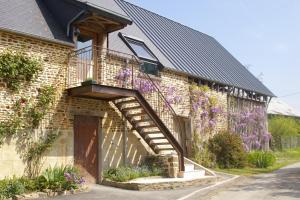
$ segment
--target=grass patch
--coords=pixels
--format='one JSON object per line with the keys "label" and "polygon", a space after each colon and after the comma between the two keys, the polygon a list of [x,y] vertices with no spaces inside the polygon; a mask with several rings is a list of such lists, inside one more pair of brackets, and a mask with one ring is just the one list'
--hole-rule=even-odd
{"label": "grass patch", "polygon": [[272,172],[281,168],[288,165],[298,162],[300,162],[300,147],[294,149],[286,150],[279,152],[274,152],[275,155],[277,160],[276,160],[275,164],[269,167],[265,168],[261,168],[247,167],[239,169],[221,169],[217,168],[214,170],[221,172],[228,173],[232,174],[239,175],[249,176],[262,173],[267,173]]}

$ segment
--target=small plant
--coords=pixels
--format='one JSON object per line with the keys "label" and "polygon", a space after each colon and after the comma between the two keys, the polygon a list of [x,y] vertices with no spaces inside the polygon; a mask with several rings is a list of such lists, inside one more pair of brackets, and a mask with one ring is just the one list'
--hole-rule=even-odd
{"label": "small plant", "polygon": [[250,152],[248,155],[248,163],[251,165],[255,166],[257,168],[266,168],[273,165],[276,161],[276,157],[270,152],[260,151],[253,151],[255,152]]}
{"label": "small plant", "polygon": [[160,168],[153,167],[150,169],[151,168],[145,165],[140,165],[142,166],[134,167],[126,167],[122,166],[117,168],[113,168],[109,169],[104,172],[104,178],[107,179],[118,182],[124,182],[141,177],[157,176],[162,175],[162,170],[158,169]]}
{"label": "small plant", "polygon": [[245,150],[244,150],[242,141],[239,135],[226,132],[222,132],[224,133],[217,134],[211,139],[209,141],[208,147],[211,152],[216,156],[216,161],[219,167],[222,168],[241,168],[245,167],[246,163],[246,155]]}
{"label": "small plant", "polygon": [[78,171],[73,167],[69,166],[61,166],[59,167],[50,167],[43,172],[41,176],[38,177],[37,182],[38,187],[40,191],[41,190],[49,189],[53,191],[57,191],[58,192],[66,190],[76,189],[82,184],[85,182],[83,178],[78,175]]}
{"label": "small plant", "polygon": [[42,65],[40,61],[40,60],[31,57],[21,52],[14,52],[7,50],[0,53],[0,78],[4,78],[2,79],[7,83],[7,87],[13,91],[17,91],[21,88],[20,87],[23,82],[29,82],[33,80],[42,69]]}
{"label": "small plant", "polygon": [[17,199],[17,195],[19,195],[25,192],[25,188],[21,181],[15,177],[11,178],[13,179],[9,179],[7,178],[5,179],[0,181],[0,199],[9,199],[7,198]]}

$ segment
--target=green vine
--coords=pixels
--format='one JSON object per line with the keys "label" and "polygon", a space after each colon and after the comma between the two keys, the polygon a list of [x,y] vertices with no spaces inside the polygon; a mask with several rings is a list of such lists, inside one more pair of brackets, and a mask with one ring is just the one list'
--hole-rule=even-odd
{"label": "green vine", "polygon": [[23,82],[27,83],[33,80],[42,69],[42,64],[40,60],[29,56],[22,52],[15,52],[8,50],[6,50],[0,53],[0,78],[2,78],[6,83],[8,88],[13,91],[18,91]]}
{"label": "green vine", "polygon": [[27,162],[31,162],[34,160],[39,160],[43,153],[51,148],[54,143],[59,136],[59,133],[54,131],[49,133],[45,136],[47,137],[39,140],[39,141],[32,143],[32,144],[26,153],[24,157]]}
{"label": "green vine", "polygon": [[0,144],[4,144],[3,143],[5,139],[14,135],[17,134],[20,129],[25,129],[29,130],[32,129],[37,128],[40,122],[45,116],[48,112],[55,99],[55,91],[54,87],[50,86],[45,86],[39,89],[39,93],[36,101],[24,98],[23,97],[16,101],[13,107],[14,112],[6,122],[0,122]]}

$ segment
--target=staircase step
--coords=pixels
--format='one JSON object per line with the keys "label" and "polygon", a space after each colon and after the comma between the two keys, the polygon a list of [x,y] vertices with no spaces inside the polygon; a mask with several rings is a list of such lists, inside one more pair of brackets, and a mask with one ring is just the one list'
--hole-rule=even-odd
{"label": "staircase step", "polygon": [[147,119],[133,120],[132,119],[132,123],[136,124],[146,122],[153,122],[153,120],[149,118]]}
{"label": "staircase step", "polygon": [[195,168],[194,164],[185,164],[185,172],[188,172],[196,170],[195,169]]}
{"label": "staircase step", "polygon": [[138,112],[140,113],[126,114],[127,117],[132,118],[133,117],[144,116],[147,114],[143,112]]}
{"label": "staircase step", "polygon": [[140,106],[134,106],[132,107],[128,107],[121,109],[123,112],[127,112],[132,110],[141,109],[143,108]]}
{"label": "staircase step", "polygon": [[147,128],[157,128],[157,126],[153,124],[149,124],[151,125],[147,125],[137,126],[136,129],[140,129],[139,130]]}
{"label": "staircase step", "polygon": [[160,131],[150,131],[146,132],[141,132],[140,134],[145,136],[151,134],[159,134],[162,132]]}
{"label": "staircase step", "polygon": [[161,145],[172,145],[168,142],[163,142],[157,143],[151,142],[150,146],[151,144],[151,146],[155,146],[160,149],[158,146]]}
{"label": "staircase step", "polygon": [[146,136],[146,140],[150,140],[148,141],[153,140],[162,140],[167,138],[163,137],[152,137]]}
{"label": "staircase step", "polygon": [[196,170],[192,171],[186,171],[183,173],[183,177],[185,178],[189,178],[194,179],[200,178],[205,176],[205,170]]}
{"label": "staircase step", "polygon": [[159,150],[160,151],[173,150],[175,149],[172,147],[160,147]]}
{"label": "staircase step", "polygon": [[128,99],[130,100],[125,100],[117,102],[115,102],[115,104],[120,105],[129,104],[133,103],[137,103],[139,102],[135,99]]}

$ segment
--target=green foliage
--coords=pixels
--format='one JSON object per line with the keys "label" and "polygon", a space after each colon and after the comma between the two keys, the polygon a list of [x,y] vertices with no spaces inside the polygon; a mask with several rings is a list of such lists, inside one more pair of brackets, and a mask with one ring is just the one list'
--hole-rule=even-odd
{"label": "green foliage", "polygon": [[269,132],[271,132],[272,136],[271,146],[273,150],[282,150],[281,138],[285,138],[291,136],[300,136],[300,124],[299,120],[289,117],[271,117],[269,120],[268,125],[269,123]]}
{"label": "green foliage", "polygon": [[25,188],[21,181],[15,177],[14,177],[11,179],[6,178],[6,179],[0,181],[0,199],[6,199],[10,198],[15,199],[17,198],[17,195],[19,195],[25,192]]}
{"label": "green foliage", "polygon": [[124,182],[141,177],[157,176],[162,174],[162,172],[159,168],[153,167],[151,170],[148,166],[144,165],[141,165],[143,166],[135,167],[128,167],[122,166],[117,168],[113,168],[109,169],[104,172],[104,178],[114,181],[119,182]]}
{"label": "green foliage", "polygon": [[227,132],[222,132],[224,133],[217,134],[212,138],[209,141],[208,147],[211,152],[216,156],[216,161],[219,167],[222,168],[241,168],[245,167],[246,163],[246,154],[244,149],[243,146],[241,138],[236,134],[231,134]]}
{"label": "green foliage", "polygon": [[154,155],[149,155],[148,157],[147,155],[141,164],[141,166],[147,166],[147,170],[148,169],[152,172],[151,175],[152,176],[166,176],[168,172],[166,171],[168,170],[163,170],[165,167],[163,161],[162,162],[161,157]]}
{"label": "green foliage", "polygon": [[49,189],[53,191],[62,191],[66,190],[77,189],[78,188],[80,184],[84,183],[83,179],[80,177],[77,169],[71,166],[61,166],[59,167],[50,167],[43,172],[42,175],[37,178],[37,187],[40,191],[41,190]]}
{"label": "green foliage", "polygon": [[273,165],[276,161],[276,157],[270,152],[258,151],[253,151],[255,152],[250,152],[248,155],[248,163],[258,168],[266,168]]}
{"label": "green foliage", "polygon": [[47,168],[42,174],[42,175],[34,179],[30,179],[26,177],[16,178],[17,177],[9,178],[5,178],[4,180],[0,180],[0,200],[9,198],[16,199],[18,195],[31,192],[38,191],[42,191],[46,189],[57,192],[67,190],[76,189],[80,187],[80,185],[84,183],[84,180],[78,175],[78,171],[76,168],[69,166],[60,166],[62,167]]}
{"label": "green foliage", "polygon": [[32,100],[29,100],[25,98],[21,98],[16,101],[13,107],[14,112],[6,122],[0,122],[0,145],[3,144],[4,139],[14,135],[21,129],[31,129],[36,128],[47,113],[52,105],[54,101],[55,97],[55,88],[52,86],[43,86],[39,91],[36,101]]}
{"label": "green foliage", "polygon": [[52,133],[48,133],[45,139],[41,139],[41,140],[34,143],[30,147],[25,155],[25,159],[27,162],[31,162],[34,159],[39,159],[40,155],[41,157],[43,153],[51,148],[53,144],[59,136],[59,133],[57,132],[50,132]]}
{"label": "green foliage", "polygon": [[198,133],[194,133],[193,137],[192,146],[192,154],[191,159],[197,163],[206,167],[212,168],[215,167],[215,156],[209,151],[207,143],[203,142],[202,143]]}
{"label": "green foliage", "polygon": [[39,93],[37,97],[37,101],[36,105],[32,106],[28,110],[30,111],[27,113],[27,117],[30,119],[30,123],[34,129],[35,128],[40,124],[38,123],[42,120],[49,110],[55,99],[55,88],[52,86],[45,86],[39,89]]}
{"label": "green foliage", "polygon": [[7,83],[7,87],[13,91],[17,91],[21,88],[20,87],[23,82],[29,82],[33,80],[36,76],[42,69],[42,65],[40,60],[38,59],[33,58],[21,52],[13,52],[8,50],[1,53],[0,54],[0,78],[3,78],[6,83]]}

